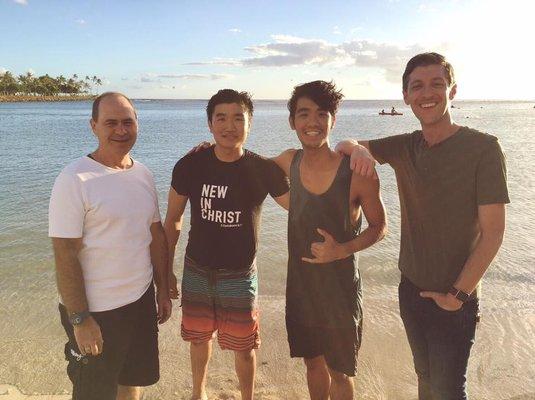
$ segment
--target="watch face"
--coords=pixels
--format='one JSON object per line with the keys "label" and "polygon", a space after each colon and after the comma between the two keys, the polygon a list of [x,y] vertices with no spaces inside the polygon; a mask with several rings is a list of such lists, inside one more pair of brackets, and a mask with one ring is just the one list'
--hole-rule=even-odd
{"label": "watch face", "polygon": [[79,316],[74,316],[71,321],[73,325],[77,325],[81,323],[82,318]]}

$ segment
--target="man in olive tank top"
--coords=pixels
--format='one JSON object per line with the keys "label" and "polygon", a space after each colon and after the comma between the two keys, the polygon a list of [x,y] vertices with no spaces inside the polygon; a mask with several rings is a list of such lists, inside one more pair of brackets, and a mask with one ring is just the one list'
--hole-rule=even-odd
{"label": "man in olive tank top", "polygon": [[410,133],[356,143],[349,141],[338,144],[337,149],[352,156],[352,166],[363,175],[373,174],[375,161],[390,164],[395,171],[400,199],[401,225],[399,305],[401,315],[412,352],[418,381],[418,395],[420,400],[462,400],[467,398],[466,379],[468,360],[475,337],[476,323],[479,316],[479,289],[481,279],[500,247],[505,227],[505,204],[509,202],[506,180],[505,160],[497,138],[470,128],[455,124],[450,113],[450,107],[457,90],[453,68],[442,55],[435,53],[425,53],[414,56],[407,64],[403,77],[403,98],[421,123],[421,129]]}
{"label": "man in olive tank top", "polygon": [[[311,399],[353,399],[354,389],[352,378],[356,372],[356,359],[362,336],[362,297],[360,277],[354,253],[370,246],[383,238],[386,230],[385,215],[379,192],[379,181],[351,173],[348,158],[340,156],[329,148],[329,134],[334,125],[338,106],[343,96],[331,82],[315,81],[295,87],[288,105],[290,113],[289,122],[302,144],[302,149],[286,151],[274,159],[290,178],[290,202],[288,226],[288,250],[289,254],[286,299],[286,323],[291,356],[304,358],[309,391]],[[368,226],[360,233],[362,214],[367,218]]]}

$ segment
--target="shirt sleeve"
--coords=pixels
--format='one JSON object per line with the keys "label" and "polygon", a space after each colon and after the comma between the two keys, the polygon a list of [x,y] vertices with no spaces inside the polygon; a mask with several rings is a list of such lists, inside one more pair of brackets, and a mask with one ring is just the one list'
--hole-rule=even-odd
{"label": "shirt sleeve", "polygon": [[402,157],[408,136],[406,133],[401,135],[396,135],[369,141],[369,147],[372,155],[381,165],[386,163],[391,164]]}
{"label": "shirt sleeve", "polygon": [[506,167],[505,158],[497,139],[491,142],[489,148],[484,151],[479,162],[476,174],[477,196],[477,205],[494,204],[506,204],[510,202],[508,194],[506,172]]}
{"label": "shirt sleeve", "polygon": [[80,183],[76,176],[62,172],[56,179],[53,187],[49,205],[49,237],[68,238],[81,238],[83,235],[83,229],[85,214],[86,212]]}
{"label": "shirt sleeve", "polygon": [[172,176],[171,187],[175,190],[177,194],[190,197],[190,190],[189,183],[190,181],[189,176],[191,172],[189,166],[190,164],[188,156],[185,156],[178,161],[175,166],[173,170]]}
{"label": "shirt sleeve", "polygon": [[283,195],[289,191],[289,180],[282,169],[272,160],[266,159],[264,168],[267,185],[268,193],[273,197],[278,197]]}

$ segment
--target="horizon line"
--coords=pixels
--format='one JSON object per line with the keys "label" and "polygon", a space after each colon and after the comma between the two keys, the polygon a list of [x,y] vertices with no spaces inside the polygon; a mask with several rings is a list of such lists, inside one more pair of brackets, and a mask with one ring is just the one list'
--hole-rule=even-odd
{"label": "horizon line", "polygon": [[[456,99],[450,102],[473,102],[478,101],[501,102],[535,102],[535,98],[533,99],[518,99],[496,98],[490,99]],[[137,97],[131,97],[130,100],[146,100],[150,101],[157,100],[155,101],[166,100],[194,101],[208,101],[210,98],[159,98]],[[404,100],[399,98],[391,99],[393,98],[373,99],[358,99],[344,98],[343,101],[402,101]],[[252,98],[254,102],[259,101],[288,101],[288,99],[276,99],[266,98],[256,99]]]}

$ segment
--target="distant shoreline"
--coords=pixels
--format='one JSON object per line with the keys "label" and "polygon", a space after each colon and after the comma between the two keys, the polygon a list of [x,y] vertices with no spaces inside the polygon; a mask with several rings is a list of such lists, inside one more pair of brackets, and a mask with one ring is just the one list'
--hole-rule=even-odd
{"label": "distant shoreline", "polygon": [[0,103],[23,102],[51,102],[74,101],[85,101],[92,100],[97,96],[93,95],[77,95],[55,96],[41,96],[19,95],[0,95]]}

